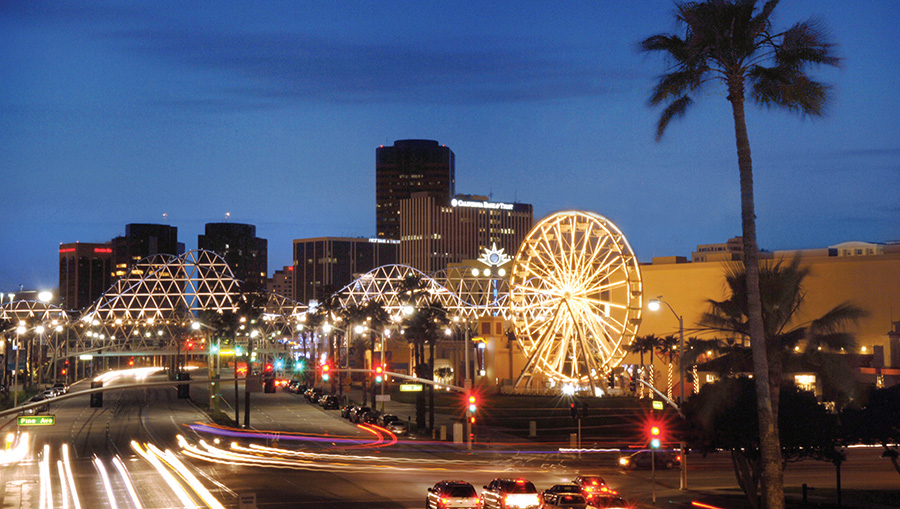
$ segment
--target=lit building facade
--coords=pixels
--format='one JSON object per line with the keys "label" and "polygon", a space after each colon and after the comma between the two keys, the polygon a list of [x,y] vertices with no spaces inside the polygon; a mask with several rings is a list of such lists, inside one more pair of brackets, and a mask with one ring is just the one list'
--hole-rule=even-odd
{"label": "lit building facade", "polygon": [[157,254],[179,255],[184,254],[184,244],[179,242],[177,238],[177,227],[159,224],[151,224],[134,223],[126,225],[126,235],[112,239],[113,255],[115,278],[125,275],[129,269],[142,259]]}
{"label": "lit building facade", "polygon": [[256,237],[256,227],[250,224],[228,223],[206,223],[204,234],[198,236],[198,248],[214,252],[223,257],[230,267],[235,278],[241,281],[242,289],[246,291],[258,291],[266,288],[267,260],[267,240]]}
{"label": "lit building facade", "polygon": [[415,193],[425,193],[434,198],[444,205],[448,204],[455,191],[455,155],[451,149],[432,140],[396,140],[393,146],[382,146],[376,149],[376,225],[377,237],[396,240],[400,238],[400,201],[409,197]]}
{"label": "lit building facade", "polygon": [[478,257],[484,249],[494,246],[503,249],[513,257],[532,226],[533,210],[531,204],[491,202],[485,196],[458,195],[447,203],[427,193],[415,193],[409,198],[400,200],[400,244],[399,263],[409,265],[427,273],[447,268],[451,264]]}
{"label": "lit building facade", "polygon": [[293,276],[294,266],[284,266],[283,268],[275,271],[272,277],[267,280],[266,289],[268,291],[285,297],[292,298],[293,294]]}
{"label": "lit building facade", "polygon": [[303,303],[329,296],[353,281],[358,276],[380,266],[397,263],[398,240],[371,238],[318,237],[320,238],[297,239],[293,240],[293,299]]}
{"label": "lit building facade", "polygon": [[113,250],[110,244],[86,243],[71,243],[61,244],[59,248],[59,296],[61,300],[60,305],[63,309],[80,310],[89,306],[107,291],[113,283]]}

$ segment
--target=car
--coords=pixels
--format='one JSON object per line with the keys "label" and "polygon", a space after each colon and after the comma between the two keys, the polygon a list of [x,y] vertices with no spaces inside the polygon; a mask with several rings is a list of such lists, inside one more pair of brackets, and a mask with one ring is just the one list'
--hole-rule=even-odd
{"label": "car", "polygon": [[332,409],[339,409],[339,398],[335,395],[325,395],[320,400],[320,404],[323,408],[327,410]]}
{"label": "car", "polygon": [[67,394],[69,390],[69,386],[66,384],[61,382],[59,383],[54,384],[52,388],[57,390],[58,394]]}
{"label": "car", "polygon": [[[35,407],[29,408],[23,411],[24,414],[31,415],[49,411],[49,403]],[[35,403],[43,401],[47,401],[49,399],[41,395],[35,395],[25,403]]]}
{"label": "car", "polygon": [[629,503],[621,497],[617,495],[595,495],[592,499],[589,507],[596,509],[633,509],[635,506]]}
{"label": "car", "polygon": [[634,453],[628,456],[623,456],[619,458],[619,464],[622,468],[631,469],[650,469],[655,465],[655,469],[670,469],[681,465],[681,460],[680,455],[669,451],[659,450],[655,451],[647,450],[643,450]]}
{"label": "car", "polygon": [[581,487],[576,484],[559,484],[541,492],[540,498],[541,508],[550,509],[562,508],[569,509],[585,509],[587,506],[587,501],[581,491]]}
{"label": "car", "polygon": [[47,399],[56,397],[58,394],[56,390],[51,388],[50,389],[46,389],[42,392],[42,396]]}
{"label": "car", "polygon": [[482,509],[482,501],[475,489],[470,483],[463,481],[444,480],[437,483],[432,487],[428,488],[426,500],[426,509],[462,508],[469,509]]}
{"label": "car", "polygon": [[387,425],[394,421],[399,421],[399,416],[392,414],[380,414],[377,419],[376,424],[382,427],[387,427]]}
{"label": "car", "polygon": [[369,411],[362,414],[358,421],[363,423],[370,424],[377,424],[378,414],[374,409]]}
{"label": "car", "polygon": [[582,495],[584,496],[589,504],[593,505],[593,501],[597,496],[614,495],[618,493],[609,487],[603,477],[598,474],[589,474],[587,475],[578,475],[572,482],[581,488]]}
{"label": "car", "polygon": [[350,413],[350,421],[355,423],[364,422],[363,419],[364,414],[371,411],[371,408],[362,406],[358,406],[353,408]]}
{"label": "car", "polygon": [[484,509],[536,509],[540,507],[540,497],[533,483],[523,478],[512,479],[508,478],[498,478],[493,480],[487,485],[483,487],[482,497]]}
{"label": "car", "polygon": [[354,406],[350,405],[345,405],[341,407],[341,417],[344,418],[349,418],[350,412]]}
{"label": "car", "polygon": [[399,420],[395,421],[391,421],[385,428],[396,435],[402,435],[406,434],[408,430],[407,425],[405,422]]}

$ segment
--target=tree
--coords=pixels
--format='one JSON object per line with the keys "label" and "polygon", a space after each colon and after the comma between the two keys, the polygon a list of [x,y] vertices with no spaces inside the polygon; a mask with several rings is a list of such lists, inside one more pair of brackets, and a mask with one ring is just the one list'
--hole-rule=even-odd
{"label": "tree", "polygon": [[[415,361],[415,372],[417,377],[432,381],[434,377],[433,371],[435,343],[449,324],[447,312],[438,301],[424,302],[415,308],[413,312],[405,317],[402,323],[404,330],[404,337],[412,344],[417,355]],[[417,396],[417,426],[421,428],[425,427],[424,394],[420,393]],[[434,423],[434,386],[429,383],[429,397],[430,405],[429,428],[433,429]],[[430,358],[428,364],[424,360],[424,346],[427,342],[430,346]]]}
{"label": "tree", "polygon": [[[762,466],[759,443],[758,414],[755,410],[756,393],[753,382],[745,377],[723,379],[718,382],[704,385],[699,394],[689,399],[683,407],[687,425],[687,439],[692,449],[703,454],[721,450],[729,451],[737,481],[754,509],[761,507],[759,490]],[[799,390],[792,385],[781,388],[779,419],[781,445],[779,460],[787,464],[805,459],[831,460],[838,435],[836,419],[821,405],[811,393]]]}
{"label": "tree", "polygon": [[900,475],[900,449],[897,445],[900,440],[900,384],[892,387],[872,390],[868,395],[867,402],[863,408],[848,407],[841,411],[841,425],[844,438],[848,443],[880,444],[883,448],[883,456],[890,460],[896,471]]}
{"label": "tree", "polygon": [[750,99],[758,105],[783,108],[814,117],[823,113],[828,87],[811,79],[805,72],[811,64],[837,65],[839,61],[832,53],[832,45],[826,42],[822,31],[814,22],[799,22],[782,32],[773,31],[770,17],[777,5],[777,0],[766,2],[757,13],[756,0],[708,0],[704,2],[677,3],[676,18],[685,35],[665,34],[651,36],[640,44],[644,52],[662,52],[672,65],[658,80],[650,100],[651,105],[667,104],[659,119],[656,136],[658,142],[672,119],[683,116],[693,102],[692,97],[704,93],[705,85],[713,81],[724,84],[732,110],[740,181],[743,249],[743,260],[747,268],[747,295],[751,344],[757,385],[763,464],[763,486],[767,507],[773,509],[784,508],[783,483],[776,423],[767,380],[768,369],[759,291],[758,256],[751,152],[744,108],[746,84],[751,86]]}
{"label": "tree", "polygon": [[657,346],[659,355],[664,361],[667,366],[667,391],[666,395],[670,400],[672,399],[673,383],[673,376],[674,360],[679,354],[678,349],[679,339],[673,335],[669,335],[660,339]]}
{"label": "tree", "polygon": [[[844,329],[855,323],[866,314],[862,309],[845,302],[834,307],[817,319],[801,323],[797,322],[798,311],[802,308],[806,293],[802,284],[810,272],[808,267],[801,267],[801,259],[796,257],[787,263],[783,260],[765,262],[759,267],[760,291],[766,351],[769,370],[767,378],[774,409],[778,409],[778,394],[783,382],[784,367],[796,351],[802,351],[804,359],[823,367],[828,362],[821,352],[838,352],[855,349],[856,344],[855,336]],[[710,310],[702,315],[700,323],[712,330],[742,337],[749,336],[749,325],[745,270],[741,264],[735,264],[727,267],[726,283],[731,295],[723,301],[709,300]],[[827,380],[840,380],[846,372],[838,370],[836,365],[821,370],[820,374]]]}
{"label": "tree", "polygon": [[[655,386],[653,376],[654,371],[653,364],[653,354],[659,345],[660,339],[651,333],[650,335],[636,337],[632,343],[628,347],[630,353],[635,353],[640,355],[640,369],[639,374],[640,380],[643,380],[644,360],[644,353],[650,353],[650,382],[651,386]],[[640,390],[641,397],[643,397],[644,388],[642,383]],[[651,393],[651,398],[653,397]]]}

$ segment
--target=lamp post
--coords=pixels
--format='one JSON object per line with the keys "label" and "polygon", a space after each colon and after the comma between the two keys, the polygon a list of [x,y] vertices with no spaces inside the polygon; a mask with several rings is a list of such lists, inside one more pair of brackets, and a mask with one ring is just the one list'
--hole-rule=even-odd
{"label": "lamp post", "polygon": [[[660,309],[660,304],[665,304],[677,319],[679,324],[679,357],[680,393],[679,408],[684,404],[685,398],[685,392],[684,387],[685,381],[684,358],[684,334],[683,317],[677,313],[669,303],[663,300],[662,296],[659,296],[655,299],[651,299],[648,303],[648,308],[652,311],[656,311]],[[680,490],[687,490],[687,482],[685,444],[683,440],[680,443],[681,455]]]}

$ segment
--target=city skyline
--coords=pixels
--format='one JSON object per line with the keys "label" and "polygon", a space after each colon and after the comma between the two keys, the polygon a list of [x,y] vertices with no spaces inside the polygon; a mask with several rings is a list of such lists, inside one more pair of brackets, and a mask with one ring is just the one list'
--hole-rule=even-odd
{"label": "city skyline", "polygon": [[[724,91],[718,90],[672,126],[659,144],[653,140],[659,110],[646,106],[654,78],[665,69],[659,59],[637,53],[637,42],[653,34],[674,31],[671,2],[615,4],[574,3],[565,12],[540,2],[476,4],[405,2],[361,6],[348,3],[284,7],[273,3],[186,6],[168,2],[140,6],[124,2],[10,2],[0,5],[0,38],[10,50],[0,57],[5,78],[0,88],[0,159],[4,177],[4,241],[0,247],[0,292],[57,286],[59,243],[107,241],[124,233],[126,223],[159,223],[179,227],[179,240],[192,250],[206,223],[229,221],[256,225],[258,236],[269,240],[269,273],[291,263],[292,239],[322,236],[375,237],[375,148],[402,139],[434,139],[456,153],[456,192],[534,204],[534,222],[557,210],[580,209],[602,214],[621,228],[641,261],[668,255],[689,256],[695,245],[722,242],[740,234],[737,168],[732,127]],[[828,115],[814,120],[748,106],[751,147],[753,151],[760,247],[770,250],[816,248],[853,240],[883,242],[900,239],[900,169],[894,119],[900,114],[897,30],[892,25],[900,9],[894,2],[871,2],[848,9],[845,2],[783,2],[775,12],[776,29],[814,16],[824,21],[843,61],[842,69],[815,69],[812,74],[835,87]]]}

